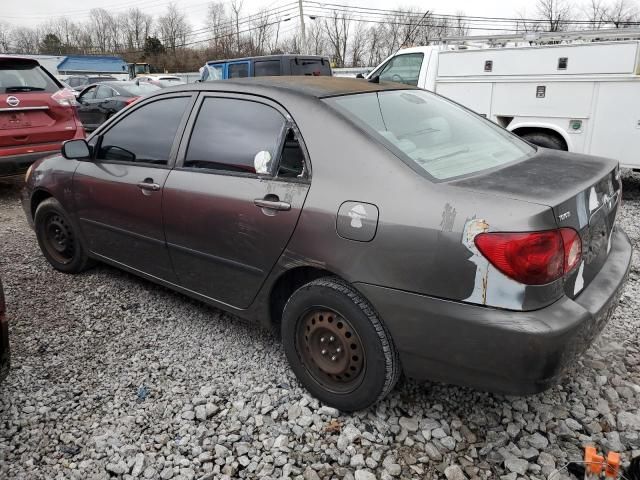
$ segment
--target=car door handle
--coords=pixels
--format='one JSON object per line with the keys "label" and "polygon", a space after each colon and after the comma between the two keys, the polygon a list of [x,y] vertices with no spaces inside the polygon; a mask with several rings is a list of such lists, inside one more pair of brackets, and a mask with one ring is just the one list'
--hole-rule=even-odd
{"label": "car door handle", "polygon": [[291,209],[291,204],[286,202],[278,201],[274,201],[262,199],[254,199],[254,204],[259,207],[282,211],[287,211]]}
{"label": "car door handle", "polygon": [[148,182],[144,181],[146,182],[139,182],[137,185],[140,189],[148,191],[156,191],[160,190],[160,185],[152,182]]}

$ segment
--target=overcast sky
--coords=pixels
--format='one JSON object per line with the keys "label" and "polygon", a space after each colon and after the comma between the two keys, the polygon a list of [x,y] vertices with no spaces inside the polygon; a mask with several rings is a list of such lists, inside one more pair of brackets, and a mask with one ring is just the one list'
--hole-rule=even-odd
{"label": "overcast sky", "polygon": [[[137,7],[154,16],[162,13],[170,2],[165,0],[22,0],[2,0],[0,19],[16,25],[34,26],[51,18],[64,15],[77,20],[87,20],[91,8],[104,8],[113,13],[119,13],[133,7]],[[389,0],[326,0],[325,5],[331,3],[374,8],[393,9],[412,6],[421,9],[426,9],[439,14],[454,14],[461,10],[467,15],[502,17],[512,17],[524,11],[531,16],[534,14],[533,0],[433,0],[429,1],[401,0],[397,1]],[[189,20],[194,27],[201,27],[210,1],[196,0],[177,0],[173,2],[188,15]],[[262,8],[274,8],[291,3],[292,0],[244,0],[242,15],[249,15]]]}

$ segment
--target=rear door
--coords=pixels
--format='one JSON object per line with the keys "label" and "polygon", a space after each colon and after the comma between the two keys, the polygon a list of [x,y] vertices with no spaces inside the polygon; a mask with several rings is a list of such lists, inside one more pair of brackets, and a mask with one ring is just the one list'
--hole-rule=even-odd
{"label": "rear door", "polygon": [[174,282],[174,274],[166,247],[162,221],[162,202],[163,188],[177,150],[176,135],[183,130],[192,102],[192,94],[174,94],[151,99],[134,108],[93,139],[95,152],[93,161],[80,162],[73,179],[73,192],[78,218],[90,250],[101,257],[162,280]]}
{"label": "rear door", "polygon": [[33,59],[0,58],[0,147],[15,147],[58,142],[73,138],[77,129],[73,107],[68,99],[61,99],[55,95],[63,87]]}
{"label": "rear door", "polygon": [[285,117],[286,113],[276,104],[250,96],[231,96],[207,94],[202,96],[193,113],[181,146],[176,166],[171,172],[165,185],[163,207],[167,243],[180,285],[209,298],[240,308],[249,306],[292,235],[309,188],[308,162],[294,128]]}

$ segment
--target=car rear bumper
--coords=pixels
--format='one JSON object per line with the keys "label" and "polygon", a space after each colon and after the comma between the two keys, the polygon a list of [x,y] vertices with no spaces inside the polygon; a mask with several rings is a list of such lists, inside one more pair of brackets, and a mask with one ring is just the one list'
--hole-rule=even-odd
{"label": "car rear bumper", "polygon": [[611,250],[607,261],[598,274],[575,300],[564,297],[546,308],[526,312],[502,310],[435,298],[367,284],[355,285],[373,304],[389,329],[398,350],[405,374],[418,379],[428,379],[464,385],[495,392],[520,395],[537,393],[555,384],[566,368],[588,348],[605,326],[617,304],[630,267],[632,248],[628,238],[620,228],[613,233]]}

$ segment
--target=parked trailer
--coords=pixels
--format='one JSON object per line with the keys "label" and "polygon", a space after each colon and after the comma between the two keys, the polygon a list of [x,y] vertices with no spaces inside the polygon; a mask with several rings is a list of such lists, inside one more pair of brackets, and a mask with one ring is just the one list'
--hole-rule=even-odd
{"label": "parked trailer", "polygon": [[640,49],[640,41],[610,41],[525,47],[458,50],[444,50],[450,46],[438,45],[403,49],[387,59],[367,76],[415,85],[438,93],[464,105],[533,143],[545,147],[616,158],[623,167],[640,169]]}

